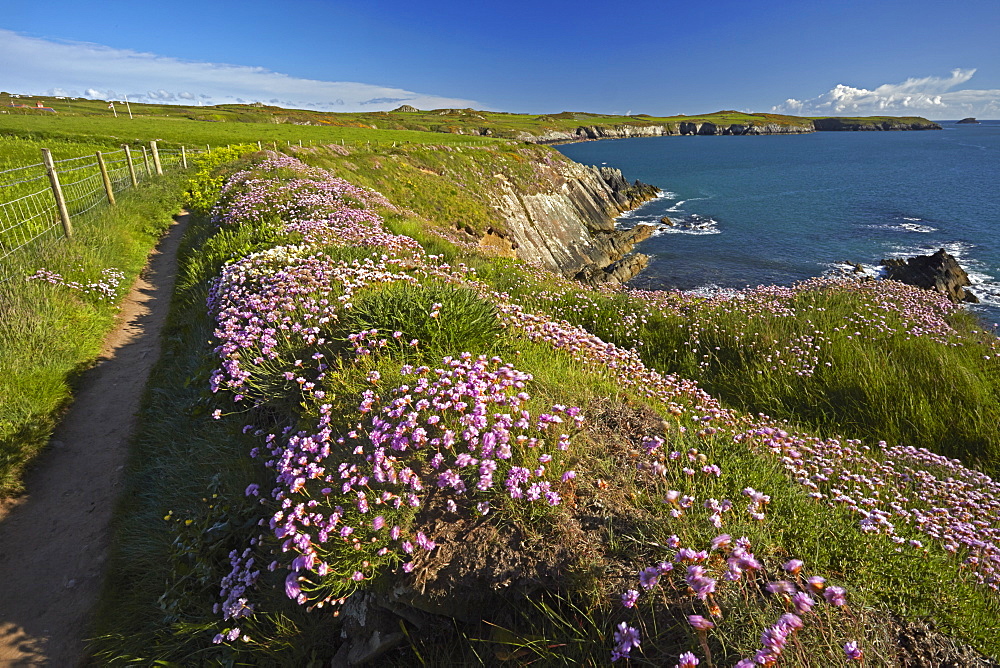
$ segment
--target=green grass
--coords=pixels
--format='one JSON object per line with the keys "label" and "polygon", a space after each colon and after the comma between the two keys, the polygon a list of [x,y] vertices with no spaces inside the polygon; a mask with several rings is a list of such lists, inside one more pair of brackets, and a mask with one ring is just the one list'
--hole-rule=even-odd
{"label": "green grass", "polygon": [[533,165],[543,157],[550,160],[565,161],[565,157],[548,149],[526,145],[514,146],[501,144],[473,149],[435,145],[349,148],[340,153],[322,148],[310,151],[293,151],[294,155],[318,166],[331,168],[340,177],[383,193],[391,201],[399,203],[441,229],[451,228],[471,241],[480,237],[490,228],[500,231],[506,230],[506,222],[496,209],[489,195],[496,187],[495,174],[500,173],[521,193],[535,193],[546,186],[539,183]]}
{"label": "green grass", "polygon": [[355,144],[368,142],[489,144],[495,141],[487,138],[452,136],[401,129],[375,129],[368,127],[301,125],[255,122],[235,122],[209,123],[183,118],[167,116],[160,117],[114,118],[91,116],[24,116],[0,115],[0,135],[45,141],[57,140],[67,142],[93,143],[95,137],[101,137],[117,143],[146,142],[157,139],[165,146],[205,147],[261,141],[264,145],[276,142],[279,146],[302,141],[306,144],[338,143],[342,141]]}
{"label": "green grass", "polygon": [[[102,140],[101,136],[94,136],[90,138],[90,142],[45,142],[15,137],[4,136],[0,138],[0,171],[41,163],[42,159],[41,148],[48,148],[52,151],[54,159],[58,159],[92,155],[97,151],[105,152],[117,150],[121,147],[114,143],[112,139]],[[4,180],[0,175],[0,183]]]}
{"label": "green grass", "polygon": [[[85,156],[96,158],[95,151],[106,153],[120,149],[109,142],[102,143],[99,137],[92,138],[90,143],[58,141],[47,142],[11,137],[0,137],[0,205],[45,190],[44,197],[47,205],[51,200],[50,186],[43,163],[41,148],[50,148],[54,161]],[[1,221],[8,224],[16,217],[26,211],[31,212],[31,205],[0,211]],[[98,168],[91,170],[81,170],[68,173],[65,178],[70,183],[98,172]]]}
{"label": "green grass", "polygon": [[[113,324],[118,302],[146,262],[147,255],[180,207],[181,178],[178,174],[161,177],[121,196],[116,207],[78,219],[73,239],[55,238],[39,241],[5,260],[5,280],[0,286],[0,495],[6,496],[21,489],[21,474],[32,459],[45,445],[62,408],[71,400],[74,379],[94,361],[104,337]],[[59,285],[24,279],[42,268],[57,273],[67,280],[85,284],[101,281],[101,270],[116,269],[124,274],[112,299]]]}
{"label": "green grass", "polygon": [[[641,339],[643,359],[654,367],[693,378],[715,396],[744,411],[790,420],[812,432],[924,447],[977,466],[992,474],[1000,473],[1000,399],[995,337],[978,334],[982,326],[972,317],[960,312],[952,318],[955,346],[908,335],[905,321],[892,313],[882,316],[893,332],[879,332],[864,323],[878,323],[878,307],[864,294],[851,295],[833,291],[815,290],[788,301],[794,317],[756,318],[727,305],[694,307],[689,318],[656,314],[636,333],[606,317],[605,337],[623,344]],[[814,374],[803,377],[794,373],[788,348],[819,332],[825,333]],[[610,303],[606,308],[612,314],[618,309]],[[696,338],[697,346],[685,345]]]}

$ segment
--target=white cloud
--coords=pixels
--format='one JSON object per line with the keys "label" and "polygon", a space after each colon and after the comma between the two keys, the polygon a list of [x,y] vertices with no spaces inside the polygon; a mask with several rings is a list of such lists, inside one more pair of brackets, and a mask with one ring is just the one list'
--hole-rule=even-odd
{"label": "white cloud", "polygon": [[976,69],[954,69],[949,77],[936,77],[910,78],[901,83],[881,85],[872,90],[840,84],[820,96],[806,100],[788,99],[783,103],[772,107],[772,112],[810,116],[827,115],[919,115],[939,119],[969,116],[994,117],[1000,110],[1000,90],[953,89],[968,82],[975,75]]}
{"label": "white cloud", "polygon": [[263,101],[276,106],[334,111],[365,111],[388,110],[405,103],[423,109],[449,107],[484,107],[475,101],[445,97],[356,82],[326,81],[298,78],[259,67],[226,64],[184,61],[174,58],[81,42],[62,42],[26,36],[0,28],[0,86],[11,92],[34,94],[58,94],[104,99],[128,99],[135,102],[216,104]]}

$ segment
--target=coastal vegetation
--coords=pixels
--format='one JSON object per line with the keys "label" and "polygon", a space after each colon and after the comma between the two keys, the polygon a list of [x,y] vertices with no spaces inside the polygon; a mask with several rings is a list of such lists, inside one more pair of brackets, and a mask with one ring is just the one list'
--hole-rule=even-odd
{"label": "coastal vegetation", "polygon": [[[470,243],[420,197],[388,196],[353,182],[407,174],[421,157],[333,147],[262,154],[228,168],[219,205],[203,215],[187,243],[167,350],[146,401],[115,557],[95,647],[101,660],[112,665],[148,661],[293,663],[378,657],[383,664],[632,662],[726,665],[758,659],[784,665],[846,665],[862,656],[871,665],[897,665],[900,638],[930,629],[927,651],[996,656],[996,485],[986,475],[948,456],[995,469],[989,420],[996,384],[996,338],[934,294],[895,284],[831,279],[706,299],[670,293],[593,290]],[[908,387],[911,366],[933,373],[949,366],[982,396],[937,412],[934,387]],[[460,159],[493,174],[514,169],[501,148],[470,151]],[[903,433],[917,417],[934,421],[919,448]],[[803,391],[827,402],[816,411]],[[954,438],[964,429],[982,440]]]}
{"label": "coastal vegetation", "polygon": [[[19,444],[6,487],[47,434],[79,368],[92,358],[119,296],[184,194],[194,222],[184,242],[162,358],[149,384],[123,491],[107,585],[95,624],[92,651],[102,665],[322,665],[332,660],[399,665],[491,664],[782,665],[899,665],[935,656],[965,665],[1000,656],[1000,487],[996,485],[1000,379],[997,334],[934,293],[893,283],[840,278],[697,297],[680,293],[587,287],[517,257],[510,229],[494,205],[499,182],[523,199],[560,187],[542,167],[569,162],[551,148],[480,139],[474,147],[437,131],[392,136],[382,129],[267,125],[272,130],[314,131],[316,144],[257,151],[262,124],[162,118],[128,137],[186,142],[184,127],[207,127],[198,143],[251,142],[248,146],[209,152],[186,175],[156,181],[78,234],[18,257],[17,280],[0,291],[3,389],[5,442]],[[15,127],[0,115],[0,132],[102,146],[121,137],[87,136],[87,116]]]}

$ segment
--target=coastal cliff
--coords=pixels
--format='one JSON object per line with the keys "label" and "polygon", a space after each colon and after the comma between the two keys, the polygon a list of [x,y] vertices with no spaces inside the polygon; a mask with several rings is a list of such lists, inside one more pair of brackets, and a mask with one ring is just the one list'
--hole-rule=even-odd
{"label": "coastal cliff", "polygon": [[640,254],[627,257],[636,243],[650,237],[654,228],[645,225],[626,230],[615,229],[614,217],[655,197],[658,191],[655,187],[639,183],[629,184],[618,169],[589,167],[569,162],[549,166],[549,187],[541,192],[524,194],[510,181],[500,176],[491,195],[506,223],[512,245],[518,257],[588,284],[625,283],[648,264],[648,257]]}
{"label": "coastal cliff", "polygon": [[548,144],[605,139],[691,135],[753,135],[776,134],[801,134],[815,131],[811,124],[782,124],[772,123],[760,125],[750,124],[718,124],[710,122],[679,122],[661,125],[581,126],[571,131],[549,131],[537,136],[523,131],[516,136],[519,140],[534,143]]}
{"label": "coastal cliff", "polygon": [[[540,133],[521,131],[514,134],[514,138],[528,143],[551,144],[607,139],[688,135],[753,135],[802,134],[820,131],[890,131],[942,129],[939,124],[919,118],[851,118],[829,117],[830,118],[799,119],[794,122],[751,122],[721,123],[697,120],[658,124],[627,124],[578,126],[574,129],[547,130]],[[490,136],[496,135],[493,129],[481,128],[463,133]]]}
{"label": "coastal cliff", "polygon": [[641,226],[626,230],[616,229],[614,218],[657,196],[658,189],[647,184],[628,182],[619,169],[586,166],[572,161],[548,147],[526,145],[467,148],[417,145],[395,147],[385,152],[336,146],[299,149],[295,152],[311,154],[308,159],[332,169],[349,180],[381,191],[394,205],[427,221],[428,227],[455,242],[479,247],[498,255],[522,259],[562,275],[591,285],[624,283],[634,277],[649,261],[645,255],[631,253],[635,245],[652,234],[653,227]]}
{"label": "coastal cliff", "polygon": [[[384,130],[408,130],[516,140],[529,143],[548,144],[607,139],[677,135],[747,135],[800,134],[821,131],[870,131],[942,129],[939,124],[917,116],[825,117],[807,117],[773,113],[758,113],[728,110],[691,115],[655,116],[644,114],[615,115],[575,111],[539,114],[525,114],[479,110],[468,108],[448,108],[421,110],[411,105],[402,105],[389,112],[335,113],[280,109],[276,107],[255,107],[251,110],[243,109],[229,120],[247,121],[252,120],[306,125],[339,126]],[[228,120],[223,109],[212,109],[211,118],[205,117],[206,109],[188,112],[189,117],[204,120]]]}
{"label": "coastal cliff", "polygon": [[778,134],[798,134],[811,132],[815,129],[809,123],[795,124],[781,124],[777,123],[755,124],[747,124],[735,123],[726,125],[709,122],[688,122],[679,124],[679,134],[684,135],[755,135]]}

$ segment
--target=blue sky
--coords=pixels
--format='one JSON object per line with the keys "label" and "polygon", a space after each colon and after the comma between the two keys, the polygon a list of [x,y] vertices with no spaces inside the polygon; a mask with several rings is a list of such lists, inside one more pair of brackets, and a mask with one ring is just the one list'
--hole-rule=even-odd
{"label": "blue sky", "polygon": [[285,106],[348,111],[390,109],[404,102],[423,108],[465,106],[513,112],[546,113],[566,110],[664,115],[732,109],[810,114],[916,114],[933,118],[1000,117],[1000,1],[968,0],[953,5],[925,0],[813,2],[775,4],[720,1],[708,3],[635,0],[629,4],[581,1],[438,2],[285,0],[281,2],[189,0],[82,3],[64,0],[6,2],[0,17],[0,89],[12,92],[72,94],[146,101],[218,103],[263,100]]}

